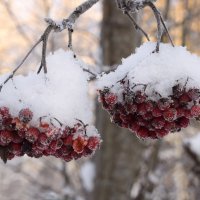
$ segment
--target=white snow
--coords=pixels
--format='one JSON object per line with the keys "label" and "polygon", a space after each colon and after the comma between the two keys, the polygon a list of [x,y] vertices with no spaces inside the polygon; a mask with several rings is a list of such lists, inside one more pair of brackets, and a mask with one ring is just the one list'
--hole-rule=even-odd
{"label": "white snow", "polygon": [[120,85],[117,82],[122,79],[127,75],[131,85],[138,84],[149,84],[145,92],[151,97],[155,91],[165,97],[170,95],[172,91],[172,87],[177,84],[177,81],[183,85],[185,85],[187,78],[190,78],[186,86],[188,88],[193,87],[200,88],[200,58],[196,55],[192,54],[184,47],[180,46],[172,47],[171,44],[161,44],[159,53],[152,53],[156,46],[156,43],[148,42],[143,44],[143,45],[136,49],[136,53],[131,55],[127,58],[122,60],[122,64],[113,72],[106,74],[99,78],[97,85],[97,89],[102,89],[105,87],[111,87],[112,85],[116,85],[112,88],[116,91],[119,90]]}
{"label": "white snow", "polygon": [[93,190],[94,184],[95,171],[95,167],[93,163],[89,161],[85,163],[81,166],[80,173],[81,180],[83,181],[83,185],[88,192],[91,192]]}
{"label": "white snow", "polygon": [[[38,118],[44,116],[57,118],[61,122],[70,126],[72,126],[77,122],[76,119],[82,120],[85,123],[90,123],[92,120],[92,108],[89,96],[88,95],[88,84],[87,80],[88,76],[87,73],[83,72],[82,67],[87,67],[80,61],[79,61],[73,57],[73,53],[69,51],[65,52],[64,50],[59,50],[52,55],[52,54],[47,57],[47,63],[48,73],[45,75],[43,72],[38,75],[36,72],[30,72],[27,76],[19,75],[16,76],[5,85],[4,86],[0,94],[0,106],[7,106],[13,116],[18,116],[18,112],[23,108],[30,108],[33,112],[34,116],[32,122],[34,124],[38,122]],[[0,76],[0,83],[2,83],[9,74],[5,74]]]}
{"label": "white snow", "polygon": [[192,137],[185,140],[184,142],[189,145],[190,148],[192,152],[193,152],[198,156],[199,156],[200,159],[200,133],[198,133],[198,134]]}

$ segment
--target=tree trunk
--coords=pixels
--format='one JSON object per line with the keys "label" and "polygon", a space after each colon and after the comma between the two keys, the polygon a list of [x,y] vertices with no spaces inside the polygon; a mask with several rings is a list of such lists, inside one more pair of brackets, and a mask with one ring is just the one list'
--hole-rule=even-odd
{"label": "tree trunk", "polygon": [[[97,172],[94,191],[92,199],[99,200],[130,200],[130,190],[139,170],[140,158],[145,145],[131,133],[128,130],[120,128],[110,122],[109,114],[102,110],[101,105],[97,108],[97,126],[103,138],[103,143],[100,150],[97,154],[96,163]],[[103,64],[111,66],[120,63],[122,57],[126,57],[134,51],[137,42],[136,35],[141,34],[135,32],[133,26],[127,17],[123,16],[122,12],[117,9],[114,0],[104,0],[103,5],[102,39],[101,41],[103,60]]]}

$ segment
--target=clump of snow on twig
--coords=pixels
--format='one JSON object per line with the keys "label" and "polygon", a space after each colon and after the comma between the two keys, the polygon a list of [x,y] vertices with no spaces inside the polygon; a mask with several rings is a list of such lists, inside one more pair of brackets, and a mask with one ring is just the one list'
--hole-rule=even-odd
{"label": "clump of snow on twig", "polygon": [[[33,124],[38,123],[38,119],[43,116],[51,118],[52,117],[69,126],[73,126],[78,121],[75,119],[82,120],[85,124],[91,122],[92,118],[92,114],[91,103],[88,94],[88,84],[87,80],[88,76],[82,69],[81,67],[85,67],[84,64],[73,57],[73,53],[69,51],[67,53],[63,50],[59,50],[53,54],[52,54],[47,57],[47,64],[48,72],[47,74],[41,73],[39,75],[35,72],[30,72],[27,76],[19,75],[16,76],[6,84],[4,86],[0,94],[0,107],[5,106],[9,108],[12,115],[17,116],[20,110],[24,108],[28,108],[34,113],[32,122]],[[4,81],[8,74],[0,76],[0,84]]]}
{"label": "clump of snow on twig", "polygon": [[127,76],[130,82],[130,85],[138,84],[143,84],[147,85],[145,92],[151,97],[156,92],[165,97],[171,95],[173,86],[179,83],[183,86],[186,85],[186,89],[195,87],[196,88],[200,88],[200,58],[196,55],[190,53],[186,48],[181,46],[173,47],[169,44],[161,44],[159,53],[153,53],[155,48],[156,44],[151,42],[147,42],[140,47],[136,49],[136,53],[131,55],[127,59],[122,59],[122,63],[115,71],[108,74],[103,74],[99,79],[97,86],[98,89],[102,89],[105,87],[111,87],[115,85],[114,89],[117,91],[119,89],[117,85],[121,86],[117,82]]}

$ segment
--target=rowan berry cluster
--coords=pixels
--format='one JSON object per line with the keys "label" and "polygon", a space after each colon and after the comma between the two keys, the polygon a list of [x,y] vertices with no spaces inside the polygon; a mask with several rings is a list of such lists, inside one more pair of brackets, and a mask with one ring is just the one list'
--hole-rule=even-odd
{"label": "rowan berry cluster", "polygon": [[[45,120],[40,119],[37,127],[30,124],[33,117],[33,113],[29,108],[23,109],[19,112],[18,117],[13,117],[10,113],[8,107],[0,107],[0,155],[3,161],[5,162],[12,159],[16,156],[22,156],[26,154],[30,157],[38,158],[44,156],[54,156],[62,159],[68,162],[69,161],[93,154],[93,153],[99,146],[101,141],[99,135],[90,133],[88,137],[87,131],[89,126],[84,124],[82,121],[78,120],[76,124],[72,127],[62,125],[59,121],[55,119],[50,120],[49,123]],[[60,123],[60,127],[54,126],[53,120],[55,120]]]}
{"label": "rowan berry cluster", "polygon": [[129,82],[126,78],[119,81],[120,88],[116,90],[112,89],[116,86],[110,88],[106,87],[102,90],[99,90],[100,98],[99,98],[102,103],[104,109],[108,111],[111,116],[111,120],[116,124],[121,127],[128,128],[140,138],[149,138],[156,139],[161,138],[165,136],[171,132],[179,132],[183,128],[187,128],[192,118],[198,119],[200,116],[200,107],[199,103],[200,95],[200,90],[195,88],[186,89],[186,87],[181,85],[177,83],[171,90],[171,95],[166,98],[155,92],[153,98],[147,95],[146,90],[148,86],[146,85],[141,86],[135,85],[130,88]]}

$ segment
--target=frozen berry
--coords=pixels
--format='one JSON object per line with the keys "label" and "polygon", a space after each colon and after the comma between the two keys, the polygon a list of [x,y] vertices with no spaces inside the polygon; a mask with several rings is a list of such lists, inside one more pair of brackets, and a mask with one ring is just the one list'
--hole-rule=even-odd
{"label": "frozen berry", "polygon": [[147,97],[145,97],[147,96],[140,91],[137,91],[135,97],[135,101],[140,104],[141,103],[145,102]]}
{"label": "frozen berry", "polygon": [[186,104],[190,102],[191,100],[191,98],[185,93],[183,94],[179,97],[179,100],[180,104]]}
{"label": "frozen berry", "polygon": [[167,109],[165,112],[164,110],[163,116],[166,121],[170,122],[174,121],[177,117],[177,113],[176,109],[171,108]]}
{"label": "frozen berry", "polygon": [[73,143],[73,135],[72,134],[68,135],[65,139],[64,137],[63,140],[64,145],[72,145]]}
{"label": "frozen berry", "polygon": [[34,143],[38,138],[40,133],[38,129],[33,127],[29,128],[25,134],[25,136],[26,140],[27,140],[32,143]]}
{"label": "frozen berry", "polygon": [[192,105],[191,111],[191,115],[194,117],[199,117],[200,115],[200,106],[198,105],[194,105],[193,107]]}
{"label": "frozen berry", "polygon": [[10,131],[1,131],[0,134],[0,139],[2,143],[7,144],[8,144],[13,141],[13,133]]}
{"label": "frozen berry", "polygon": [[51,149],[55,149],[56,150],[61,148],[63,144],[63,141],[60,139],[56,140],[55,140],[50,143],[50,147]]}
{"label": "frozen berry", "polygon": [[148,136],[148,130],[146,128],[142,127],[137,131],[137,136],[141,138],[147,138]]}
{"label": "frozen berry", "polygon": [[164,127],[165,123],[164,119],[161,117],[157,118],[154,118],[152,122],[152,125],[157,129],[162,129]]}
{"label": "frozen berry", "polygon": [[95,150],[99,147],[100,143],[100,138],[98,137],[92,136],[94,137],[90,137],[88,140],[88,142],[87,146],[89,149],[94,151]]}
{"label": "frozen berry", "polygon": [[178,124],[183,128],[187,128],[189,124],[189,121],[191,121],[187,118],[183,117],[178,119]]}
{"label": "frozen berry", "polygon": [[17,156],[21,155],[22,153],[22,148],[21,144],[11,143],[10,145],[10,149],[11,153],[12,153]]}
{"label": "frozen berry", "polygon": [[73,142],[73,148],[76,153],[82,153],[84,149],[84,148],[87,144],[87,140],[83,137],[82,136],[78,136]]}
{"label": "frozen berry", "polygon": [[163,98],[159,100],[158,103],[158,107],[160,110],[164,110],[170,107],[170,100],[166,98]]}
{"label": "frozen berry", "polygon": [[105,100],[107,104],[112,105],[116,104],[117,102],[117,96],[116,95],[112,93],[109,93],[105,95]]}
{"label": "frozen berry", "polygon": [[32,112],[29,108],[24,108],[26,109],[22,109],[19,113],[19,118],[22,122],[27,123],[31,121],[33,117],[33,113]]}
{"label": "frozen berry", "polygon": [[155,107],[152,112],[152,116],[155,117],[161,117],[162,115],[162,111],[157,107]]}
{"label": "frozen berry", "polygon": [[167,135],[168,133],[169,132],[164,129],[159,129],[161,130],[156,130],[157,137],[160,137],[158,138],[162,137],[161,138],[163,137]]}

